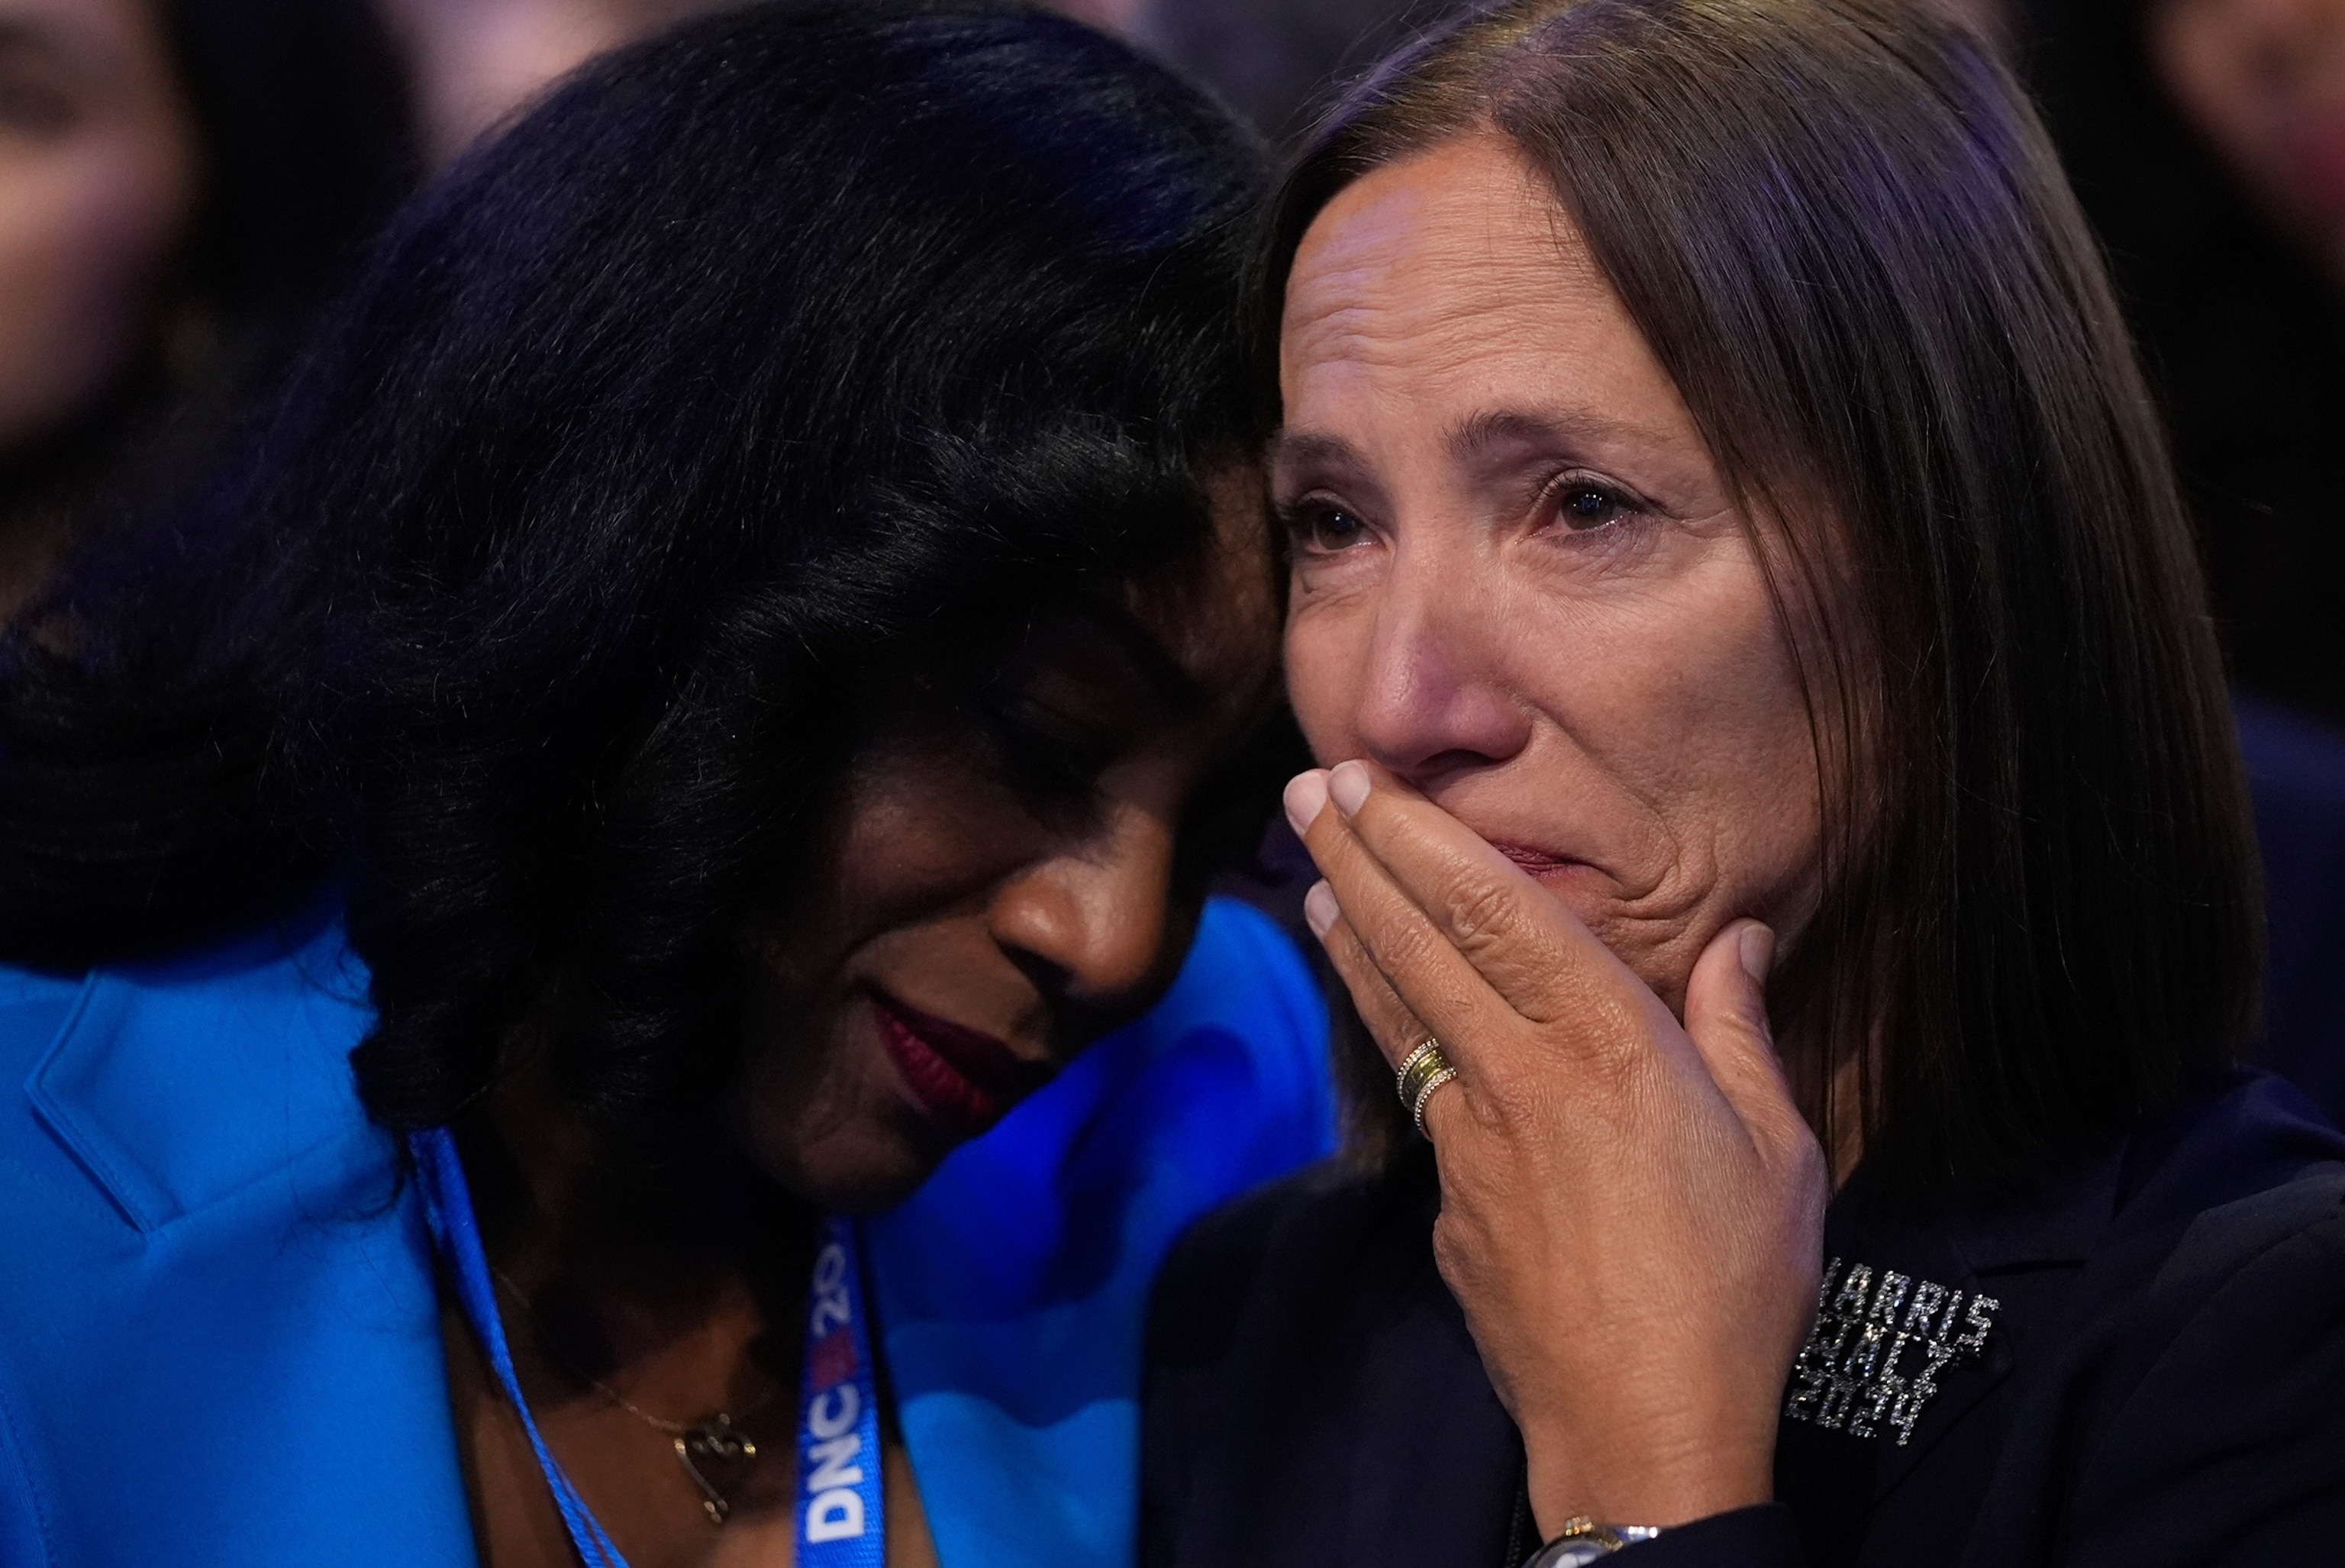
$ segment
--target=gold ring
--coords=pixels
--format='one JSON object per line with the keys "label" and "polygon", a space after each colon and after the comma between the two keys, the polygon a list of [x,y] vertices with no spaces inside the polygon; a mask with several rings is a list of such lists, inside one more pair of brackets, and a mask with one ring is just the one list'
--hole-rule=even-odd
{"label": "gold ring", "polygon": [[1444,1054],[1436,1038],[1428,1038],[1412,1052],[1396,1073],[1396,1084],[1402,1103],[1406,1105],[1420,1134],[1425,1132],[1424,1115],[1426,1105],[1436,1090],[1457,1077],[1457,1074]]}

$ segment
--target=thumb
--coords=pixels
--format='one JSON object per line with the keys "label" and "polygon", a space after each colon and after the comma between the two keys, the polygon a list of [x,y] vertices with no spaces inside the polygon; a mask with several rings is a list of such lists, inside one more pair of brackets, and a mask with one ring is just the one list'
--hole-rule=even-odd
{"label": "thumb", "polygon": [[1800,1120],[1773,1044],[1763,985],[1773,959],[1775,938],[1771,929],[1754,919],[1733,922],[1717,935],[1696,962],[1686,993],[1684,1024],[1713,1081],[1752,1133],[1780,1131],[1785,1117]]}

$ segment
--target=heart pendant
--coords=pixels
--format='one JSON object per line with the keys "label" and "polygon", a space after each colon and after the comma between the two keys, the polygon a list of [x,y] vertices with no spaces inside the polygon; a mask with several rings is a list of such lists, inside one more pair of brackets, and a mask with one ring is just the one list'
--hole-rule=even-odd
{"label": "heart pendant", "polygon": [[703,1506],[714,1523],[724,1524],[732,1510],[726,1493],[736,1488],[759,1458],[755,1442],[735,1426],[728,1414],[720,1412],[686,1429],[673,1441],[676,1457],[704,1497]]}

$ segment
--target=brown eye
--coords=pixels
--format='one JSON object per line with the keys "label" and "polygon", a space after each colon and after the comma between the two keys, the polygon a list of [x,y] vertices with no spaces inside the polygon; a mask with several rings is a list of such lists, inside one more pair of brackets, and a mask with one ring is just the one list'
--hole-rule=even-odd
{"label": "brown eye", "polygon": [[33,76],[15,72],[0,71],[0,134],[43,140],[53,138],[71,128],[77,117],[77,107],[71,96]]}
{"label": "brown eye", "polygon": [[1585,483],[1576,483],[1562,488],[1557,494],[1558,517],[1568,529],[1582,532],[1602,527],[1618,520],[1627,509],[1620,497],[1605,487]]}
{"label": "brown eye", "polygon": [[1289,533],[1295,548],[1304,554],[1323,555],[1338,553],[1357,545],[1366,537],[1366,525],[1357,516],[1339,507],[1321,504],[1298,508],[1289,521]]}

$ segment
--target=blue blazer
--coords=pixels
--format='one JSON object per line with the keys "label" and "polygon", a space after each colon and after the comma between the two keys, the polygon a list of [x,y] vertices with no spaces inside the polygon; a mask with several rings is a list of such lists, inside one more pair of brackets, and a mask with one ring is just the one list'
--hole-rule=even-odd
{"label": "blue blazer", "polygon": [[[356,1100],[346,1056],[370,1023],[363,973],[330,912],[194,958],[64,979],[0,969],[0,1083],[23,1085],[0,1102],[0,1565],[407,1568],[476,1561],[443,1367],[433,1260],[416,1194]],[[1323,1012],[1302,961],[1274,925],[1244,906],[1216,901],[1175,991],[1148,1018],[1099,1045],[986,1137],[958,1153],[910,1204],[869,1227],[878,1301],[914,1463],[946,1563],[1129,1563],[1136,1527],[1137,1400],[1145,1292],[1178,1228],[1218,1199],[1318,1156],[1333,1140]]]}

